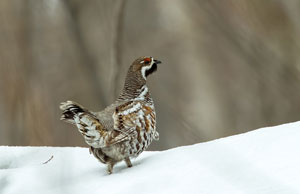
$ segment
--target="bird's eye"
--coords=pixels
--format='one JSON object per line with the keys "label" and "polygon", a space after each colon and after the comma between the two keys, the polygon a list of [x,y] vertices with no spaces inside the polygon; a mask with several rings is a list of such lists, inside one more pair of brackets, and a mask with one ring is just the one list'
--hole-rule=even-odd
{"label": "bird's eye", "polygon": [[151,58],[145,58],[144,61],[145,64],[149,64],[151,62]]}

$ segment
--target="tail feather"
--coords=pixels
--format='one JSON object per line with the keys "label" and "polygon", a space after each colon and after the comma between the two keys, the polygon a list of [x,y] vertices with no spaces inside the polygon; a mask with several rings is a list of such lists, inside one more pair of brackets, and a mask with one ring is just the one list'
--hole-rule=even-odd
{"label": "tail feather", "polygon": [[83,136],[87,144],[95,148],[103,147],[106,146],[105,140],[107,139],[108,134],[107,132],[99,121],[94,114],[89,111],[82,106],[76,103],[71,101],[69,101],[61,103],[60,108],[63,111],[60,119],[66,122],[76,125],[79,131]]}
{"label": "tail feather", "polygon": [[74,116],[79,113],[86,112],[86,111],[82,106],[75,102],[71,101],[61,102],[60,108],[63,112],[62,111],[62,115],[60,119],[64,121],[68,122],[72,124],[75,124],[74,120]]}

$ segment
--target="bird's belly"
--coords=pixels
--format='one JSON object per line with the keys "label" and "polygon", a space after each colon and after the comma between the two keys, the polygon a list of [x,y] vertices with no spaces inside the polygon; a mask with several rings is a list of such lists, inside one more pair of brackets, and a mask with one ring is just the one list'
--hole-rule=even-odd
{"label": "bird's belly", "polygon": [[141,131],[138,133],[136,138],[132,138],[131,140],[125,141],[119,143],[108,147],[102,148],[103,153],[104,153],[109,157],[117,161],[121,161],[127,157],[136,157],[144,151],[151,143],[154,138],[155,140],[155,135],[156,131],[152,130],[154,131],[145,132],[147,131]]}

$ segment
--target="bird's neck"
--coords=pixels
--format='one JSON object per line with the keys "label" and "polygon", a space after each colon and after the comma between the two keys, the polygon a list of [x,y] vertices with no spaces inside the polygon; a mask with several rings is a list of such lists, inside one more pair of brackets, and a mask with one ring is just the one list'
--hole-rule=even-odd
{"label": "bird's neck", "polygon": [[148,93],[148,89],[146,85],[146,81],[141,75],[137,74],[133,74],[129,72],[126,77],[124,86],[122,91],[118,98],[118,100],[129,100],[137,98],[140,98]]}

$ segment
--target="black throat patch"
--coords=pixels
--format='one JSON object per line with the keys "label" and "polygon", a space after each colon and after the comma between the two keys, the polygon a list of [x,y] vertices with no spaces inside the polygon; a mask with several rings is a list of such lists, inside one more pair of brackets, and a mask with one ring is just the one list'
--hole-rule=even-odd
{"label": "black throat patch", "polygon": [[145,75],[146,77],[151,74],[157,70],[157,65],[155,62],[150,69],[146,70]]}

